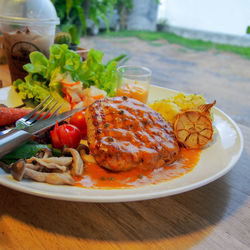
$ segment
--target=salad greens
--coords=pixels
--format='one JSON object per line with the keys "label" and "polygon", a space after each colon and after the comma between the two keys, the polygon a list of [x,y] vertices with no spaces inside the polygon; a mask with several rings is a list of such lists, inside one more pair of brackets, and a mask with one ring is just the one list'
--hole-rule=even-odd
{"label": "salad greens", "polygon": [[65,75],[70,77],[75,82],[80,81],[83,83],[83,87],[87,88],[93,85],[107,92],[108,96],[114,96],[116,87],[116,73],[117,61],[124,58],[127,55],[124,55],[108,62],[105,66],[102,61],[103,55],[101,51],[92,49],[89,51],[87,60],[82,62],[80,56],[73,51],[69,50],[66,44],[58,45],[60,44],[53,44],[50,49],[50,56],[48,60],[41,52],[35,51],[30,54],[30,63],[25,65],[24,68],[29,74],[25,77],[25,81],[18,79],[13,84],[22,99],[31,99],[35,103],[40,102],[45,99],[48,95],[52,95],[57,100],[61,103],[68,103],[63,99],[64,95],[62,91],[62,87],[60,82]]}

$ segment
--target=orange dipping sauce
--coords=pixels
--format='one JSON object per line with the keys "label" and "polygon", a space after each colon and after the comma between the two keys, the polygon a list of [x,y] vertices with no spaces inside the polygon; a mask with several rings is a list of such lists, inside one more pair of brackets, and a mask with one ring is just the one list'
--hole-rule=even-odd
{"label": "orange dipping sauce", "polygon": [[128,83],[123,85],[117,89],[117,96],[127,96],[128,98],[132,98],[142,102],[142,103],[146,103],[148,98],[148,94],[149,92],[147,88],[139,84],[135,81],[135,83],[133,84],[128,84]]}
{"label": "orange dipping sauce", "polygon": [[92,163],[85,164],[85,170],[83,176],[75,178],[76,183],[75,186],[86,188],[105,189],[130,188],[139,187],[148,184],[156,184],[164,181],[168,181],[182,176],[187,173],[193,170],[193,169],[199,161],[201,150],[193,150],[181,148],[180,158],[175,162],[168,166],[146,171],[139,168],[135,168],[128,171],[115,173],[107,170],[101,167],[96,164],[90,164]]}

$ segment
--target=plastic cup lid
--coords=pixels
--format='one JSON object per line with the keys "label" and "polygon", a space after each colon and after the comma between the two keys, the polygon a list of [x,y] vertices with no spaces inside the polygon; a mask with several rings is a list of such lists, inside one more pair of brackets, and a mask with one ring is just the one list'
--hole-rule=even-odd
{"label": "plastic cup lid", "polygon": [[30,25],[39,26],[43,26],[47,24],[56,24],[54,25],[60,24],[60,22],[59,18],[45,19],[27,18],[17,17],[1,16],[0,14],[0,23],[5,24],[11,24]]}
{"label": "plastic cup lid", "polygon": [[56,10],[54,6],[50,0],[0,0],[0,24],[13,24],[43,26],[49,24],[53,24],[55,25],[60,23],[59,19],[57,16]]}

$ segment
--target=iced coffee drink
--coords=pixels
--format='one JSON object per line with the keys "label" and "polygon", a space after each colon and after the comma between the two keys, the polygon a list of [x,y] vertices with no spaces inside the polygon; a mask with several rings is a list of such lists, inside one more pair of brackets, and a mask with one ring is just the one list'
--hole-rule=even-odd
{"label": "iced coffee drink", "polygon": [[29,54],[34,51],[40,51],[48,57],[49,55],[49,47],[53,44],[54,36],[50,34],[51,35],[40,34],[34,30],[27,26],[22,29],[18,29],[17,31],[7,32],[3,32],[4,41],[4,45],[11,74],[12,82],[19,78],[23,80],[27,73],[23,68],[23,65],[29,63]]}
{"label": "iced coffee drink", "polygon": [[0,0],[0,27],[4,42],[4,46],[10,70],[12,81],[13,81],[19,78],[23,79],[28,74],[22,67],[29,62],[29,56],[32,51],[40,51],[48,57],[49,55],[49,47],[53,44],[54,40],[56,25],[60,23],[54,6],[50,0],[21,0],[23,1],[15,0]]}

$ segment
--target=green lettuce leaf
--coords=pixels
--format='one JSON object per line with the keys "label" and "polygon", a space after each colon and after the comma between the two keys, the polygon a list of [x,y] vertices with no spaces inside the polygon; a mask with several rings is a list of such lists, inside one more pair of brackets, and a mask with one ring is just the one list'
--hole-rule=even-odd
{"label": "green lettuce leaf", "polygon": [[115,95],[115,93],[117,78],[116,73],[117,61],[113,61],[108,64],[107,66],[102,63],[103,54],[102,52],[97,50],[91,49],[88,54],[88,59],[82,63],[82,66],[80,71],[79,72],[79,77],[80,79],[83,83],[85,88],[89,87],[93,85],[97,87],[106,91],[109,96],[111,96]]}
{"label": "green lettuce leaf", "polygon": [[33,99],[34,101],[34,103],[39,103],[43,100],[50,95],[50,91],[47,85],[46,86],[46,82],[43,82],[37,81],[32,78],[32,74],[29,74],[29,75],[25,77],[25,81],[23,81],[19,79],[14,82],[13,85],[17,90],[18,88],[18,93],[21,98],[25,100],[26,99]]}
{"label": "green lettuce leaf", "polygon": [[38,74],[42,76],[45,80],[47,76],[47,72],[48,60],[41,52],[36,51],[30,54],[30,59],[31,63],[24,65],[23,69],[24,68],[28,73],[34,74]]}
{"label": "green lettuce leaf", "polygon": [[112,96],[115,95],[116,85],[116,74],[117,60],[109,61],[107,65],[102,62],[103,54],[101,51],[92,49],[89,51],[87,60],[83,62],[78,54],[71,50],[69,50],[66,44],[58,45],[60,44],[55,44],[50,47],[50,56],[48,60],[41,52],[32,52],[30,55],[30,63],[25,65],[24,68],[29,74],[25,77],[25,81],[18,79],[13,84],[19,93],[22,99],[31,99],[35,103],[43,101],[48,95],[52,95],[57,100],[61,103],[69,105],[64,99],[64,95],[62,91],[61,81],[65,75],[70,75],[74,81],[81,81],[86,89],[87,88],[93,85],[107,92],[108,96]]}

